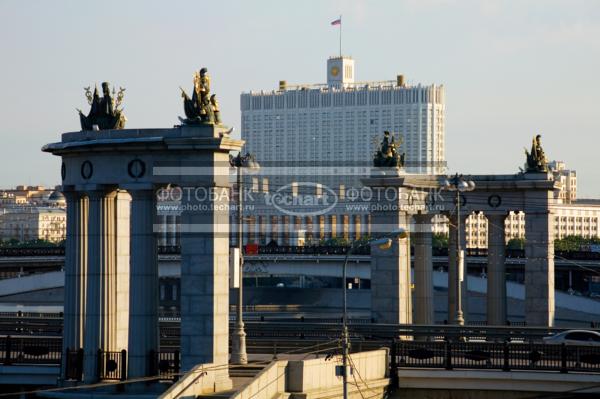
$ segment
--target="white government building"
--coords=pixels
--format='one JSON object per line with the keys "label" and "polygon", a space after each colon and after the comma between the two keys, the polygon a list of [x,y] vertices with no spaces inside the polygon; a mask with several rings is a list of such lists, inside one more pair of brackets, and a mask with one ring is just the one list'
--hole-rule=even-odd
{"label": "white government building", "polygon": [[286,81],[280,81],[278,90],[242,93],[240,98],[242,137],[246,142],[245,152],[251,152],[262,165],[260,174],[247,181],[255,192],[268,195],[289,185],[295,196],[305,190],[314,190],[310,194],[319,196],[328,189],[334,191],[341,203],[325,214],[316,216],[286,215],[269,206],[260,206],[261,200],[256,201],[256,211],[248,212],[245,242],[265,243],[274,240],[281,245],[298,243],[300,233],[312,241],[342,236],[355,238],[369,233],[369,211],[357,209],[350,211],[343,206],[350,189],[361,188],[360,177],[369,176],[374,156],[385,131],[390,131],[399,147],[399,153],[405,153],[405,166],[408,173],[436,174],[445,172],[445,91],[442,85],[412,85],[407,83],[403,75],[398,75],[395,80],[383,81],[359,82],[355,80],[355,63],[351,57],[332,57],[327,60],[327,84],[288,85]]}

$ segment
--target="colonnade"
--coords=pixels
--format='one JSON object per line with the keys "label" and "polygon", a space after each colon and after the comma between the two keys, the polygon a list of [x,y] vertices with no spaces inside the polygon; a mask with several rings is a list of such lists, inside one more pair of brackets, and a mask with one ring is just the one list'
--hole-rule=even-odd
{"label": "colonnade", "polygon": [[[340,238],[352,241],[370,235],[370,214],[325,214],[323,215],[297,216],[281,215],[250,215],[245,218],[243,237],[243,244],[253,243],[265,245],[273,241],[281,245],[296,245],[298,238],[302,238],[307,242],[317,242],[334,238]],[[231,223],[231,235],[230,240],[233,245],[237,245],[237,222],[234,215],[230,217]],[[298,237],[301,231],[302,237]]]}
{"label": "colonnade", "polygon": [[155,203],[152,189],[122,191],[116,188],[80,191],[64,191],[67,203],[67,243],[65,265],[65,297],[63,350],[83,348],[84,356],[83,372],[86,382],[95,381],[98,375],[98,351],[116,352],[125,349],[128,354],[128,375],[132,378],[148,375],[151,351],[158,351],[158,269],[156,245],[156,236],[153,231]]}
{"label": "colonnade", "polygon": [[[438,192],[440,185],[438,176],[384,175],[363,180],[368,187],[396,187],[400,195],[373,200],[371,230],[375,232],[388,233],[399,227],[411,231],[410,216],[414,218],[412,235],[414,252],[414,318],[408,310],[413,297],[410,285],[405,283],[410,270],[405,258],[410,258],[408,239],[395,241],[392,251],[384,252],[372,245],[371,252],[371,271],[372,313],[377,321],[387,323],[404,323],[431,324],[433,320],[433,290],[431,244],[432,231],[431,220],[436,214],[443,214],[449,219],[448,292],[448,322],[453,323],[463,323],[457,311],[461,309],[468,322],[468,296],[467,275],[464,263],[459,261],[457,246],[459,237],[462,250],[466,249],[465,221],[472,212],[483,212],[488,221],[487,324],[492,325],[504,325],[507,320],[507,307],[505,250],[506,244],[505,221],[510,212],[521,211],[525,213],[525,323],[532,326],[552,326],[554,322],[555,305],[554,300],[554,266],[552,201],[555,183],[550,174],[497,175],[481,175],[475,179],[477,190],[468,194],[461,194],[463,212],[458,220],[453,195],[442,196]],[[459,288],[461,294],[460,303],[458,296]]]}

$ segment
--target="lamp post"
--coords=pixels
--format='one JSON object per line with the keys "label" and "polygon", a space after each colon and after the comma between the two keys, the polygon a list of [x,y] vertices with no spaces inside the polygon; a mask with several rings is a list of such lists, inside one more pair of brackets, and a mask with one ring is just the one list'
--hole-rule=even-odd
{"label": "lamp post", "polygon": [[456,266],[457,268],[455,281],[454,281],[456,292],[456,305],[455,324],[464,325],[464,316],[462,308],[462,299],[461,284],[464,274],[464,255],[461,246],[461,217],[460,213],[461,199],[460,193],[468,191],[473,191],[475,188],[475,183],[471,180],[465,179],[463,175],[455,174],[455,175],[443,181],[443,189],[456,192],[456,214],[457,218],[456,229],[457,233],[456,246]]}
{"label": "lamp post", "polygon": [[243,156],[240,151],[236,157],[230,156],[230,166],[235,167],[237,171],[238,207],[237,219],[238,225],[239,273],[238,280],[238,300],[236,310],[236,322],[232,336],[231,364],[247,364],[246,339],[246,334],[244,330],[243,313],[243,215],[242,211],[243,201],[242,176],[242,169],[247,167],[249,171],[257,171],[260,167],[254,156],[248,153]]}
{"label": "lamp post", "polygon": [[377,245],[380,249],[385,250],[391,248],[394,239],[403,239],[409,236],[405,229],[400,228],[379,238],[369,241],[369,242],[356,245],[352,243],[346,254],[343,264],[342,279],[343,277],[343,304],[342,327],[342,370],[341,372],[343,384],[343,399],[348,399],[347,381],[348,375],[348,365],[349,337],[347,325],[347,267],[350,255],[352,254],[354,250],[367,245]]}

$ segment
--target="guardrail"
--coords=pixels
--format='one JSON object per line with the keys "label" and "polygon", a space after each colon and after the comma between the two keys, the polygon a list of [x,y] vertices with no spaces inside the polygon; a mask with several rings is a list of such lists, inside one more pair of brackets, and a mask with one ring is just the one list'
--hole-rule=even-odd
{"label": "guardrail", "polygon": [[[260,245],[246,248],[244,252],[248,255],[270,255],[274,254],[291,255],[345,255],[350,247],[346,246],[290,246],[268,245]],[[29,248],[9,247],[0,247],[0,257],[37,256],[64,256],[65,252],[65,247],[33,247]],[[600,252],[584,251],[561,251],[555,250],[555,257],[576,260],[585,260],[600,261]],[[158,253],[162,255],[176,255],[180,254],[181,250],[180,246],[158,246]],[[487,257],[487,248],[468,248],[465,250],[466,256],[475,257]],[[521,249],[510,249],[506,248],[505,253],[506,258],[525,258],[525,251]],[[433,256],[448,256],[448,248],[442,248],[432,247]],[[364,246],[356,249],[353,255],[370,255],[370,246]],[[410,251],[414,252],[413,247]]]}
{"label": "guardrail", "polygon": [[100,380],[115,380],[124,381],[127,377],[127,350],[115,351],[104,351],[99,349],[97,354],[98,364],[98,374]]}
{"label": "guardrail", "polygon": [[[520,323],[514,323],[504,326],[488,326],[482,323],[477,325],[473,324],[463,326],[439,324],[433,325],[402,325],[373,323],[371,319],[363,318],[350,318],[349,323],[349,332],[366,339],[391,339],[403,336],[412,337],[416,339],[424,338],[436,340],[448,340],[453,341],[465,338],[471,340],[489,340],[502,341],[507,340],[516,342],[533,341],[539,341],[544,337],[568,330],[567,328],[531,327],[524,326]],[[306,318],[278,317],[261,316],[245,319],[246,331],[249,336],[260,337],[286,338],[331,337],[336,336],[340,333],[341,318],[333,317]],[[62,319],[52,317],[45,319],[35,317],[27,318],[0,317],[0,334],[16,336],[43,337],[50,337],[59,338],[62,332]],[[169,342],[169,346],[177,345],[176,339],[179,335],[179,319],[174,318],[160,320],[160,327],[161,339]],[[591,323],[591,330],[600,331],[598,323]],[[230,321],[231,328],[235,321],[233,317]]]}
{"label": "guardrail", "polygon": [[437,368],[449,370],[456,369],[493,369],[505,371],[518,370],[551,371],[565,373],[574,371],[600,373],[600,346],[572,346],[535,343],[455,342],[420,342],[396,341],[392,350],[392,363],[395,367],[404,368]]}
{"label": "guardrail", "polygon": [[0,353],[3,359],[3,365],[34,364],[60,364],[61,360],[62,342],[62,338],[54,337],[40,337],[10,336],[0,337]]}

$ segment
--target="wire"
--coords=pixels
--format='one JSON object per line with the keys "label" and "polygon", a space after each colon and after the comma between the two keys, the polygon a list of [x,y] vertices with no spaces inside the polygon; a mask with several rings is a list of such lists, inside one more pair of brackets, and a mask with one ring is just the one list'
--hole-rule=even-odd
{"label": "wire", "polygon": [[[28,395],[43,392],[50,392],[73,391],[82,389],[102,387],[123,385],[133,383],[155,381],[164,378],[160,376],[151,376],[133,379],[129,379],[124,381],[106,382],[79,385],[72,387],[64,387],[43,389],[28,391],[5,393],[0,393],[0,397],[7,397],[17,395]],[[217,371],[227,369],[243,368],[245,366],[235,365],[231,365],[229,363],[225,364],[214,365],[197,370],[191,370],[185,373],[174,373],[170,376],[181,376],[188,375],[192,373],[203,373],[207,371]],[[338,342],[337,338],[336,340],[329,341],[301,348],[297,348],[287,352],[283,352],[278,355],[292,354],[302,350],[309,349],[315,347],[329,344],[334,342]],[[339,346],[334,347],[326,348],[322,348],[316,351],[305,353],[304,359],[310,355],[334,348]],[[272,362],[265,360],[263,361],[253,362],[252,365],[270,364]]]}

